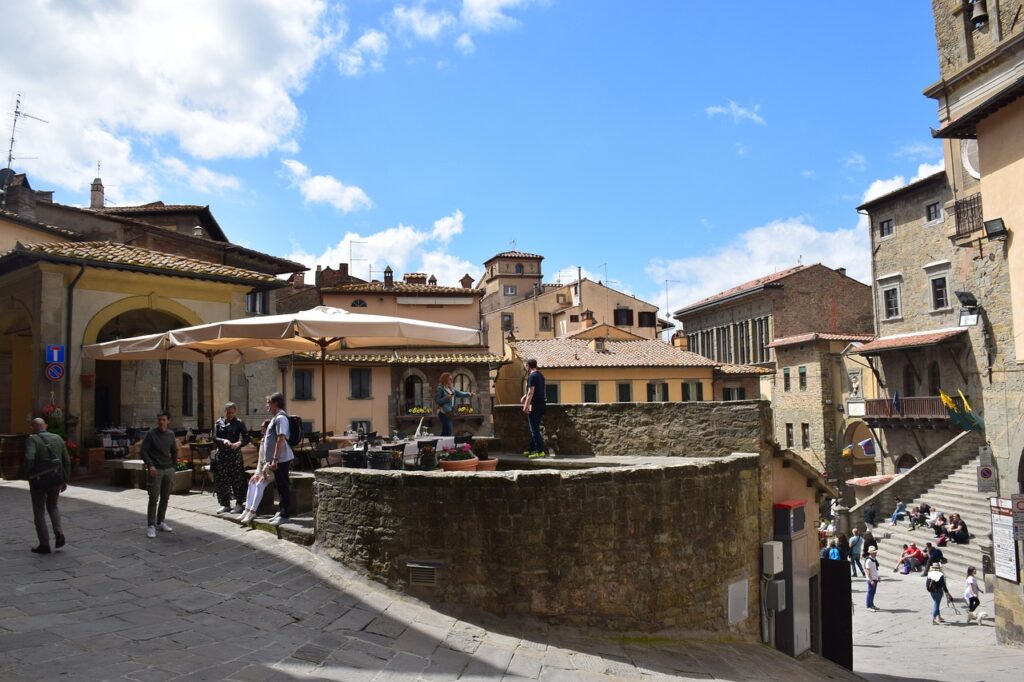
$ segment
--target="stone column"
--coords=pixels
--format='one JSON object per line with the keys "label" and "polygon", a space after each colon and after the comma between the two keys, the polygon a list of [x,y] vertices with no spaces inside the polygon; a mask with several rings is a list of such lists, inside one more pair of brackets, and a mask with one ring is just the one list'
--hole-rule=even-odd
{"label": "stone column", "polygon": [[842,532],[848,537],[850,536],[853,527],[850,516],[850,509],[839,503],[835,509],[835,518],[834,520],[837,533]]}

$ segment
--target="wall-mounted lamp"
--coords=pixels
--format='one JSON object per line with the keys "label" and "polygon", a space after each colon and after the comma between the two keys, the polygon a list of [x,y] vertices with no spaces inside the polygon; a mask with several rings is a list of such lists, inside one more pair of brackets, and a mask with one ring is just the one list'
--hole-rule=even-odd
{"label": "wall-mounted lamp", "polygon": [[971,327],[977,325],[980,313],[980,306],[975,296],[969,292],[963,291],[958,291],[954,293],[962,307],[960,311],[959,322],[959,327]]}
{"label": "wall-mounted lamp", "polygon": [[986,235],[989,240],[1004,239],[1008,236],[1008,230],[1006,227],[1002,218],[997,218],[983,222]]}

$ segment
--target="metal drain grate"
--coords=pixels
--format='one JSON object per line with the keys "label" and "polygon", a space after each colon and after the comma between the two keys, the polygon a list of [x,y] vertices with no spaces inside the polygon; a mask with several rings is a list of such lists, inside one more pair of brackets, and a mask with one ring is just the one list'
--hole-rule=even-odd
{"label": "metal drain grate", "polygon": [[433,563],[413,562],[407,562],[407,566],[409,573],[409,584],[415,586],[435,586],[437,583],[437,574],[438,564]]}

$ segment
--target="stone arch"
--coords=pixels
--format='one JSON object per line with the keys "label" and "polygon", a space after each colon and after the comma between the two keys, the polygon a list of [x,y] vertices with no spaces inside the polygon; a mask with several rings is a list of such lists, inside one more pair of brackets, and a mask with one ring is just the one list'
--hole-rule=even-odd
{"label": "stone arch", "polygon": [[907,453],[903,453],[895,460],[895,468],[897,473],[903,473],[914,467],[919,461],[911,454]]}
{"label": "stone arch", "polygon": [[106,324],[122,314],[133,310],[144,309],[159,311],[178,318],[184,322],[183,326],[203,324],[203,320],[196,315],[194,311],[172,299],[151,294],[147,296],[134,296],[121,299],[107,306],[96,313],[86,326],[82,340],[83,345],[95,343],[101,330]]}
{"label": "stone arch", "polygon": [[865,422],[860,420],[853,420],[846,427],[843,438],[843,449],[849,447],[852,451],[851,462],[854,476],[863,476],[874,475],[877,469],[876,464],[877,458],[881,454],[876,450],[875,456],[867,455],[859,444],[869,438],[874,438],[874,434],[870,430]]}
{"label": "stone arch", "polygon": [[[413,407],[430,407],[432,403],[431,385],[427,378],[426,374],[417,368],[413,367],[409,367],[402,374],[400,381],[400,398],[406,410]],[[414,389],[408,388],[414,385],[416,379],[418,379],[421,393],[418,397],[415,395],[410,396],[409,391]]]}

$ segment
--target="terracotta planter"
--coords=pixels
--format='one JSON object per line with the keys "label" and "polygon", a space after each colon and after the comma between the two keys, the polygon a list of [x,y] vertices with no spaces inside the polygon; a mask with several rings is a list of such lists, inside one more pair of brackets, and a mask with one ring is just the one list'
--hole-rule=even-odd
{"label": "terracotta planter", "polygon": [[476,468],[477,471],[495,471],[498,463],[498,458],[490,458],[488,459],[479,459]]}
{"label": "terracotta planter", "polygon": [[474,457],[469,459],[452,461],[445,460],[441,460],[440,463],[442,470],[447,471],[475,471],[479,462],[478,458]]}
{"label": "terracotta planter", "polygon": [[185,494],[191,491],[193,480],[193,472],[190,470],[186,470],[182,471],[177,471],[173,474],[172,491],[173,494]]}

